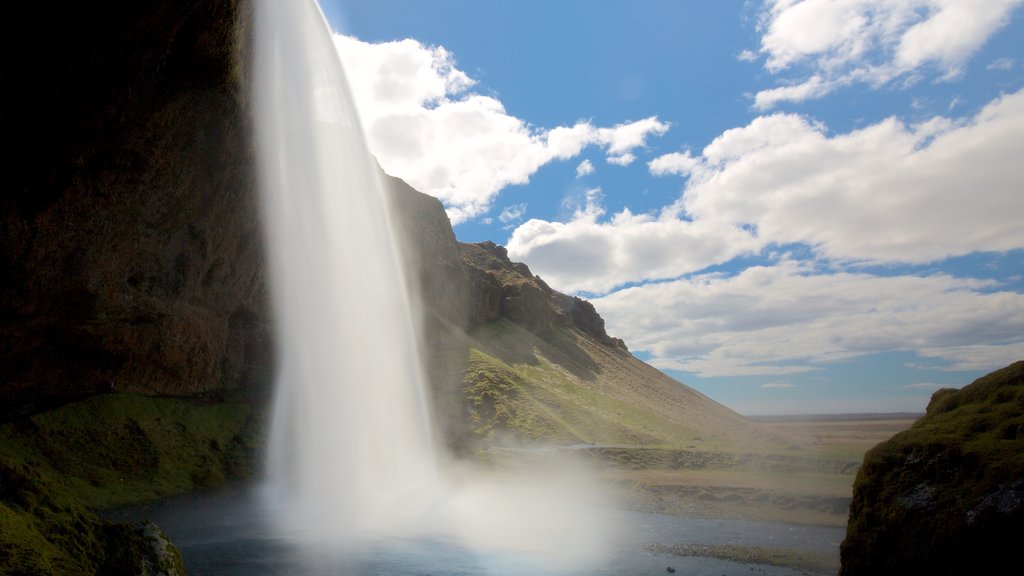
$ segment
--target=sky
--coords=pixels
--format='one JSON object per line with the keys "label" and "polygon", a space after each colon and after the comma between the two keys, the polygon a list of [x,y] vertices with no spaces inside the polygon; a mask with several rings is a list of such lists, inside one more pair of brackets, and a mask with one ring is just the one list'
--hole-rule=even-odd
{"label": "sky", "polygon": [[373,153],[385,171],[442,200],[461,242],[495,241],[556,290],[587,298],[636,356],[741,414],[774,414],[924,411],[931,394],[940,387],[959,387],[1024,355],[1024,0],[931,0],[595,1],[321,0]]}

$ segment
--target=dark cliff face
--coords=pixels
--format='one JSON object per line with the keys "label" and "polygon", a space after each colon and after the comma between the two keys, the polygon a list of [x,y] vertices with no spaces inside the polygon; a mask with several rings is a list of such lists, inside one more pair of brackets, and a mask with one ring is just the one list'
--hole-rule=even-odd
{"label": "dark cliff face", "polygon": [[254,378],[256,367],[268,364],[261,246],[244,89],[244,41],[249,3],[235,0],[152,0],[120,5],[77,4],[55,8],[40,3],[29,9],[41,13],[18,19],[15,43],[24,48],[7,80],[15,89],[11,116],[16,147],[10,186],[0,203],[3,234],[0,255],[0,419],[111,389],[182,395],[197,394]]}
{"label": "dark cliff face", "polygon": [[885,574],[1004,574],[1003,567],[1019,564],[1018,548],[1024,537],[1024,360],[990,374],[959,390],[945,389],[935,393],[926,413],[912,428],[875,447],[866,456],[855,483],[847,536],[841,547],[842,574],[849,576]]}

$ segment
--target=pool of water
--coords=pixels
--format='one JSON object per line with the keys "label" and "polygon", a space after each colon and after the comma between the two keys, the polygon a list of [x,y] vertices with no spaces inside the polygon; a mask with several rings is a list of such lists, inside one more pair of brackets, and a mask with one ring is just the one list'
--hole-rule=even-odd
{"label": "pool of water", "polygon": [[112,512],[109,517],[116,520],[153,519],[182,552],[190,576],[405,576],[634,575],[675,573],[690,576],[754,575],[761,574],[781,576],[803,574],[798,570],[699,557],[684,557],[647,551],[649,545],[731,545],[781,548],[837,554],[845,531],[839,528],[802,526],[776,523],[688,518],[630,512],[614,513],[618,536],[599,558],[556,564],[521,552],[470,549],[453,542],[435,538],[395,540],[341,547],[312,547],[283,539],[272,523],[272,514],[254,489],[235,489],[177,498],[153,505]]}

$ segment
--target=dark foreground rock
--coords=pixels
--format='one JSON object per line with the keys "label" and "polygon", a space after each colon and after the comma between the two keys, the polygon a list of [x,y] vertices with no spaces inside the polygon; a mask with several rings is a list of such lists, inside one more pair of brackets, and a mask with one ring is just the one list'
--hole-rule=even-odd
{"label": "dark foreground rock", "polygon": [[868,451],[855,483],[847,536],[841,547],[842,576],[894,574],[949,575],[1006,573],[1003,568],[1019,565],[1020,544],[1024,541],[1024,360],[988,375],[959,390],[945,389],[934,393],[926,414],[908,430]]}

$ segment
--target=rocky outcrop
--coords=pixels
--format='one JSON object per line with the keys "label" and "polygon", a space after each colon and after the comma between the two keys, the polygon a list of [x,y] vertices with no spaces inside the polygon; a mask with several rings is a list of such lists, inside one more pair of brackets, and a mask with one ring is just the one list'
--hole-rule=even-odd
{"label": "rocky outcrop", "polygon": [[612,338],[606,333],[603,320],[590,303],[578,297],[565,295],[550,288],[540,277],[533,275],[525,264],[511,261],[505,248],[490,241],[460,245],[460,255],[470,281],[469,301],[471,308],[469,315],[470,327],[504,317],[542,337],[549,335],[554,328],[569,326],[577,328],[605,345],[626,350],[623,340]]}
{"label": "rocky outcrop", "polygon": [[925,415],[908,430],[868,451],[855,483],[847,536],[841,547],[842,575],[852,576],[886,574],[919,575],[998,574],[1018,563],[1017,549],[1024,536],[1024,360],[988,375],[959,390],[947,389],[935,392]]}
{"label": "rocky outcrop", "polygon": [[29,5],[14,30],[19,55],[7,76],[14,102],[9,111],[15,149],[8,186],[0,204],[0,340],[0,420],[101,392],[127,390],[176,395],[195,395],[255,381],[269,363],[262,254],[244,89],[244,31],[250,7],[244,0],[147,0],[126,5],[73,4],[56,10],[46,4]]}
{"label": "rocky outcrop", "polygon": [[39,470],[10,460],[0,454],[0,574],[92,574],[138,576],[184,576],[186,572],[183,560],[178,550],[154,523],[146,521],[124,524],[105,521],[79,503],[69,492]]}

